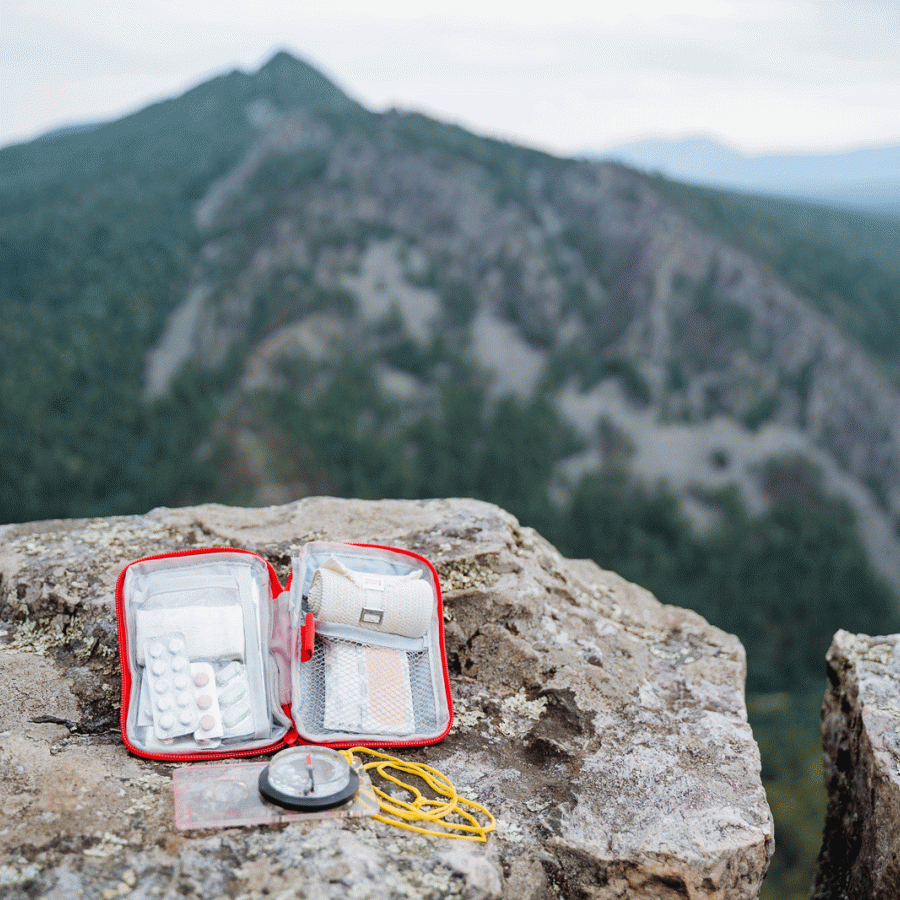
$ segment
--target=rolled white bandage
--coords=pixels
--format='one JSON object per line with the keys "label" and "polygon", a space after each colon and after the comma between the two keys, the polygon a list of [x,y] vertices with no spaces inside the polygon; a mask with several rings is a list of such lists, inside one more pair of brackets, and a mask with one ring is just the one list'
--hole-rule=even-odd
{"label": "rolled white bandage", "polygon": [[430,624],[435,605],[434,595],[430,584],[416,571],[403,576],[374,575],[352,571],[333,557],[316,570],[310,586],[308,598],[309,609],[317,619],[321,621],[367,628],[375,631],[413,638],[424,637]]}

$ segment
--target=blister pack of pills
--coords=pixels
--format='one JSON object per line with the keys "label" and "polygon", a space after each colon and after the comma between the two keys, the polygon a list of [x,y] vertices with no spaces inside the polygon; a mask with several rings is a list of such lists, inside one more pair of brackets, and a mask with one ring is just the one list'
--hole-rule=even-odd
{"label": "blister pack of pills", "polygon": [[252,733],[251,699],[246,668],[234,660],[219,668],[215,675],[215,679],[225,736],[230,738],[244,736]]}
{"label": "blister pack of pills", "polygon": [[151,640],[146,648],[146,674],[155,734],[161,740],[170,740],[180,736],[192,734],[197,741],[208,741],[222,736],[222,722],[214,687],[212,667],[207,663],[191,663],[186,654],[186,644],[183,633],[169,632]]}

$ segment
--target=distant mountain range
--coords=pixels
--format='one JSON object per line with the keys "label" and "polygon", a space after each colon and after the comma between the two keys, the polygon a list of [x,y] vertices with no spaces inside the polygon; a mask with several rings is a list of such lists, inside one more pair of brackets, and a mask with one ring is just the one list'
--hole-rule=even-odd
{"label": "distant mountain range", "polygon": [[670,178],[706,185],[780,196],[806,199],[822,203],[868,210],[900,217],[900,145],[875,147],[837,153],[801,154],[746,155],[704,136],[672,140],[649,139],[627,144],[588,157],[614,159],[651,173],[658,172]]}

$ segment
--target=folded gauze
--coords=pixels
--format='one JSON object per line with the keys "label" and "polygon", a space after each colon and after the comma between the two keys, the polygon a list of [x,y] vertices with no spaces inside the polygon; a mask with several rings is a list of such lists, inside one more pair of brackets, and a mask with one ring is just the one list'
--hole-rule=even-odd
{"label": "folded gauze", "polygon": [[145,665],[146,646],[149,640],[176,629],[184,634],[187,646],[186,651],[190,660],[236,660],[243,661],[245,649],[242,609],[239,605],[194,605],[177,608],[139,609],[136,614],[136,628],[135,641],[137,662]]}
{"label": "folded gauze", "polygon": [[318,621],[349,625],[416,639],[425,635],[431,622],[434,605],[434,597],[430,584],[421,578],[421,571],[415,571],[402,576],[388,575],[371,575],[350,570],[332,556],[314,574],[309,591],[308,607]]}

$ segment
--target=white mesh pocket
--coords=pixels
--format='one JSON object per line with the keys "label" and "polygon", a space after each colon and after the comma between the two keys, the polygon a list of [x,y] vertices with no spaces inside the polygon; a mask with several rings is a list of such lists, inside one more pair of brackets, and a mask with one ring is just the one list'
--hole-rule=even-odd
{"label": "white mesh pocket", "polygon": [[432,733],[438,728],[435,697],[428,648],[412,651],[317,635],[312,659],[300,666],[303,727],[304,733],[331,741],[339,736],[402,737]]}

